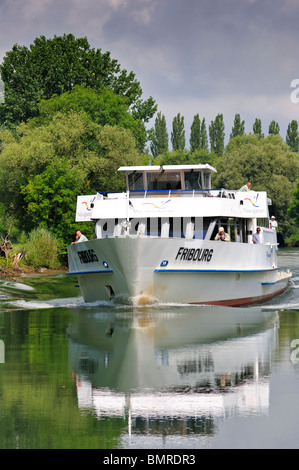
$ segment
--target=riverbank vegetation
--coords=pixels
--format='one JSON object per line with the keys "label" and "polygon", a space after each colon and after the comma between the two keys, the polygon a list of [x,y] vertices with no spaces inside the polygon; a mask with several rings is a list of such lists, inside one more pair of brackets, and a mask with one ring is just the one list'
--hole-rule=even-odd
{"label": "riverbank vegetation", "polygon": [[[3,250],[0,268],[19,262],[19,266],[54,267],[66,263],[67,245],[74,239],[76,199],[78,194],[92,194],[99,191],[124,189],[124,177],[116,171],[120,165],[156,164],[209,163],[217,169],[212,186],[236,189],[250,180],[255,191],[266,190],[273,201],[271,214],[278,220],[278,235],[281,244],[299,245],[298,214],[299,199],[298,178],[299,159],[298,155],[299,143],[298,123],[292,120],[284,139],[279,133],[279,123],[271,121],[267,135],[263,134],[261,121],[257,118],[250,133],[246,135],[244,122],[237,113],[227,142],[223,117],[220,113],[209,125],[199,114],[194,116],[190,132],[189,147],[185,137],[184,118],[179,112],[173,119],[170,139],[165,117],[158,109],[158,105],[152,97],[144,100],[142,89],[133,72],[128,72],[107,52],[90,48],[87,38],[76,38],[72,34],[47,39],[42,35],[29,47],[16,45],[5,55],[0,71],[5,88],[5,100],[0,105],[0,235],[3,241],[10,239],[11,248],[6,254]],[[89,238],[94,237],[92,224],[80,224],[80,229]],[[149,129],[148,123],[153,117],[154,125]]]}

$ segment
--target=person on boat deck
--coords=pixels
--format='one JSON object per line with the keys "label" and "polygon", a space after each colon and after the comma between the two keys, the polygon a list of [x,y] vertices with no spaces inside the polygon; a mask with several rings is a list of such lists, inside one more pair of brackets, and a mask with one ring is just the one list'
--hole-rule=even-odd
{"label": "person on boat deck", "polygon": [[220,232],[216,235],[215,240],[229,242],[230,240],[230,236],[225,232],[223,227],[220,227],[219,231]]}
{"label": "person on boat deck", "polygon": [[257,227],[257,231],[254,235],[253,233],[252,240],[253,244],[261,244],[262,242],[262,238],[261,231],[260,227]]}
{"label": "person on boat deck", "polygon": [[243,185],[238,191],[244,192],[249,191],[250,191],[251,183],[249,182],[246,183],[248,184]]}
{"label": "person on boat deck", "polygon": [[74,242],[71,243],[74,244],[82,242],[88,241],[87,237],[82,234],[80,230],[76,231],[76,237]]}
{"label": "person on boat deck", "polygon": [[275,230],[277,227],[277,221],[276,221],[274,216],[272,216],[270,220],[270,228]]}

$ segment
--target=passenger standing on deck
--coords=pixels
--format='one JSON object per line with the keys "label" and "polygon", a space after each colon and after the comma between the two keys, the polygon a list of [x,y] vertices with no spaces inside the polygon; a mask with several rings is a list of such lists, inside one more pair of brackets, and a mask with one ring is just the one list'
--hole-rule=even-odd
{"label": "passenger standing on deck", "polygon": [[219,231],[220,232],[216,235],[215,240],[218,240],[228,242],[230,241],[230,239],[229,235],[225,232],[223,227],[220,227]]}
{"label": "passenger standing on deck", "polygon": [[270,220],[270,228],[275,230],[276,229],[278,224],[277,225],[277,221],[276,221],[274,216],[272,216]]}
{"label": "passenger standing on deck", "polygon": [[252,242],[255,244],[260,244],[262,243],[261,234],[261,230],[259,226],[257,229],[257,231],[254,235],[253,233],[252,239]]}
{"label": "passenger standing on deck", "polygon": [[77,232],[76,230],[76,237],[74,242],[71,243],[74,244],[87,241],[89,240],[81,233],[82,232],[78,230]]}
{"label": "passenger standing on deck", "polygon": [[244,192],[249,191],[250,191],[251,184],[249,181],[248,183],[242,186],[238,191]]}

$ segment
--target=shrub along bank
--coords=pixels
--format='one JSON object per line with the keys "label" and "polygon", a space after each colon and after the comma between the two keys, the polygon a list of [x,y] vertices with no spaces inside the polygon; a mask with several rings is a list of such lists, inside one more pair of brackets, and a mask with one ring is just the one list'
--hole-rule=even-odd
{"label": "shrub along bank", "polygon": [[7,237],[1,237],[0,248],[0,271],[4,274],[21,271],[27,272],[40,270],[41,268],[54,269],[60,269],[65,265],[66,257],[66,253],[61,252],[61,244],[58,238],[47,229],[43,227],[38,227],[30,232],[28,236],[22,233],[17,241],[13,242]]}

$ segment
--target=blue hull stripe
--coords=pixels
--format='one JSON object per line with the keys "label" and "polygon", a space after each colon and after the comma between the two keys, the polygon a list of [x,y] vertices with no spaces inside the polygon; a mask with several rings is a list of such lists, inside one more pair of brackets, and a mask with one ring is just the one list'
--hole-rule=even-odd
{"label": "blue hull stripe", "polygon": [[84,271],[68,272],[65,274],[69,275],[73,275],[90,274],[96,274],[100,273],[101,274],[112,273],[115,271],[111,270],[95,270],[93,271]]}
{"label": "blue hull stripe", "polygon": [[285,281],[285,280],[290,278],[292,276],[289,276],[283,279],[280,279],[276,281],[270,282],[264,282],[260,284],[262,285],[273,285],[277,283]]}
{"label": "blue hull stripe", "polygon": [[231,270],[219,269],[171,269],[162,269],[158,268],[153,271],[155,272],[160,272],[158,273],[165,272],[174,272],[178,273],[183,272],[195,272],[193,273],[204,272],[208,273],[211,272],[220,273],[222,272],[227,273],[231,272],[232,273],[236,272],[237,273],[259,272],[274,271],[278,269],[279,268],[271,268],[259,269],[247,270],[235,269]]}

